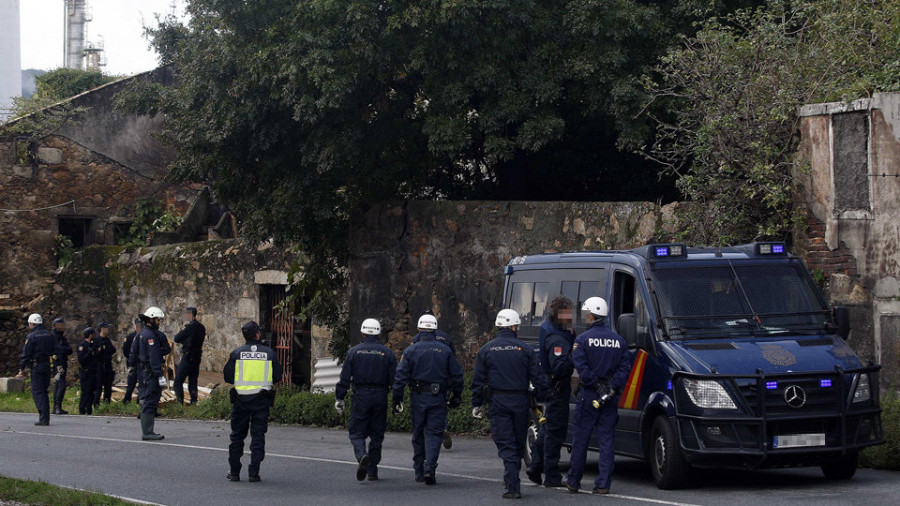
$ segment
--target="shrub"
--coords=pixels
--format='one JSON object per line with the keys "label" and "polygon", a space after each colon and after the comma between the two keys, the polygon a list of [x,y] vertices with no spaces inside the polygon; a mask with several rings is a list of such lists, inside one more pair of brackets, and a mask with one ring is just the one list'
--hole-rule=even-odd
{"label": "shrub", "polygon": [[886,442],[882,445],[868,448],[861,453],[860,466],[878,469],[900,470],[900,398],[895,394],[882,399],[882,420]]}

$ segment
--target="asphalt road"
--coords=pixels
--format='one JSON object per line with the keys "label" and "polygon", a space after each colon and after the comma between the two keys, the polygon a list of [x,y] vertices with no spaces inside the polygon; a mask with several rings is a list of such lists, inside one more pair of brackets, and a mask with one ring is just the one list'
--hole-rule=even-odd
{"label": "asphalt road", "polygon": [[[139,422],[134,418],[54,416],[49,427],[34,427],[35,414],[0,413],[0,475],[48,482],[59,485],[97,491],[134,500],[166,505],[299,504],[381,504],[476,505],[497,503],[502,493],[502,467],[491,440],[455,437],[453,449],[442,451],[437,474],[438,484],[431,488],[413,481],[409,434],[387,434],[379,482],[356,482],[352,451],[345,430],[271,426],[267,436],[267,456],[261,467],[261,483],[246,482],[246,458],[241,483],[226,481],[227,465],[228,423],[158,419],[156,430],[167,437],[163,442],[141,442]],[[533,487],[523,474],[523,502],[552,501],[559,504],[664,505],[797,505],[896,504],[900,491],[900,474],[884,471],[860,470],[851,482],[827,482],[817,468],[757,472],[705,470],[696,473],[694,489],[664,492],[656,489],[644,464],[628,459],[618,459],[611,495],[602,498],[588,494],[570,495],[563,490]],[[582,486],[590,488],[597,469],[589,469]]]}

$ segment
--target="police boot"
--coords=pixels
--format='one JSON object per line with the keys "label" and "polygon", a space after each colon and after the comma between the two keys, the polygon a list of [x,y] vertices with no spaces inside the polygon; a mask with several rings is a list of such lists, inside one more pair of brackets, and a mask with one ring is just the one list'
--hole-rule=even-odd
{"label": "police boot", "polygon": [[176,404],[180,406],[183,405],[184,405],[184,397],[182,396],[177,396],[176,394],[175,401],[176,399]]}
{"label": "police boot", "polygon": [[52,413],[54,415],[61,415],[62,413],[61,407],[60,404],[56,403],[54,403],[54,405]]}
{"label": "police boot", "polygon": [[140,417],[143,434],[142,436],[142,440],[159,440],[164,439],[164,436],[154,433],[153,431],[155,423],[155,418],[152,413],[141,413]]}

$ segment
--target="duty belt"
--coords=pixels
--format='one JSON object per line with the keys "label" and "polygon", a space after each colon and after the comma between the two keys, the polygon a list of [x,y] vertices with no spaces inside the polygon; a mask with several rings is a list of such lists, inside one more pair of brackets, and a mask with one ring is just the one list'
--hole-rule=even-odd
{"label": "duty belt", "polygon": [[352,387],[354,391],[359,390],[388,390],[388,385],[384,384],[353,384]]}
{"label": "duty belt", "polygon": [[425,393],[430,393],[434,395],[438,395],[444,393],[446,393],[449,389],[448,385],[441,384],[437,383],[432,383],[417,381],[419,382],[414,382],[411,386],[411,390],[416,393],[422,394]]}
{"label": "duty belt", "polygon": [[497,389],[493,388],[491,389],[494,394],[500,393],[501,394],[513,394],[524,395],[528,395],[531,393],[527,390],[509,390]]}

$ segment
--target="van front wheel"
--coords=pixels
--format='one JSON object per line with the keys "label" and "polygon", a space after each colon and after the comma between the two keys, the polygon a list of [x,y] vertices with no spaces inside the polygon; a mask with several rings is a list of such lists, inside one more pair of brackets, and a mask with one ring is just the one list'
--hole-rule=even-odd
{"label": "van front wheel", "polygon": [[664,414],[655,419],[652,427],[649,456],[650,465],[654,479],[658,488],[666,490],[681,488],[685,486],[690,468],[689,464],[685,460],[674,430],[669,420]]}

